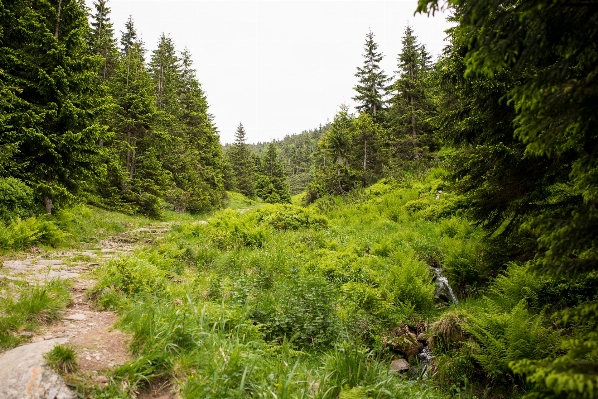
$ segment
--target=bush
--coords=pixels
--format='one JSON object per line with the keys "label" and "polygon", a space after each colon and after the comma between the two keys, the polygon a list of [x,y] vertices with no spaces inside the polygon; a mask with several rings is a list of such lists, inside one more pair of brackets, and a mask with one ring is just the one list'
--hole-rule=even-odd
{"label": "bush", "polygon": [[504,382],[510,382],[514,377],[509,365],[512,362],[524,359],[535,360],[544,358],[554,353],[559,341],[559,332],[544,325],[543,315],[533,315],[528,312],[525,301],[520,301],[510,312],[504,312],[492,299],[486,299],[484,305],[476,311],[469,314],[467,320],[462,324],[466,332],[473,336],[473,356],[490,378]]}
{"label": "bush", "polygon": [[24,249],[37,244],[43,244],[56,246],[63,242],[69,234],[59,228],[51,216],[44,216],[38,217],[31,217],[23,220],[19,218],[14,219],[6,226],[0,221],[0,248],[17,250]]}
{"label": "bush", "polygon": [[284,283],[275,288],[273,295],[263,292],[256,298],[256,305],[251,311],[250,315],[253,320],[261,325],[266,339],[270,341],[282,341],[286,338],[299,347],[317,347],[326,346],[336,338],[338,324],[334,308],[332,288],[323,279],[315,277],[308,277]]}
{"label": "bush", "polygon": [[321,215],[314,210],[292,205],[268,205],[256,211],[258,215],[258,222],[268,225],[278,230],[297,230],[301,228],[311,228],[318,229],[327,227],[328,221],[326,217]]}
{"label": "bush", "polygon": [[10,177],[8,178],[0,178],[0,222],[3,221],[7,222],[13,219],[20,218],[25,218],[33,215],[35,206],[33,190],[19,179]]}
{"label": "bush", "polygon": [[[144,259],[133,257],[129,257],[111,261],[102,271],[102,275],[100,283],[95,289],[96,292],[108,292],[112,289],[116,289],[121,292],[130,296],[145,293],[158,293],[164,289],[166,272],[160,269],[153,264]],[[107,287],[108,291],[102,291]]]}

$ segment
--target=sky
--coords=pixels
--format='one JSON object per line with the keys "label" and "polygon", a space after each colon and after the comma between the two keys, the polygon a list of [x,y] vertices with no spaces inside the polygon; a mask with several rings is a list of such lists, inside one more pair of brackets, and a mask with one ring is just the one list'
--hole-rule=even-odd
{"label": "sky", "polygon": [[[241,122],[245,128],[248,143],[266,142],[317,127],[333,120],[342,103],[354,108],[353,98],[357,67],[362,66],[366,34],[372,30],[379,51],[383,53],[382,69],[391,77],[397,69],[397,56],[401,50],[401,39],[407,24],[411,25],[420,43],[436,58],[447,44],[444,31],[450,27],[443,14],[414,16],[417,0],[377,1],[242,1],[110,0],[111,17],[118,40],[127,19],[131,16],[150,56],[162,32],[172,38],[178,51],[188,49],[192,55],[198,79],[206,93],[211,113],[218,128],[222,144],[233,142],[236,129]],[[89,7],[94,0],[86,0]]]}

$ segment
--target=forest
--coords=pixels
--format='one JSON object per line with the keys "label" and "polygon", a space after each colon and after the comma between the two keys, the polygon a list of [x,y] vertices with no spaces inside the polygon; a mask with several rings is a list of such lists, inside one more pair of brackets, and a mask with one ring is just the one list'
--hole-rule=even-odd
{"label": "forest", "polygon": [[[192,55],[163,34],[150,52],[139,36],[132,16],[123,28],[112,25],[108,0],[96,0],[90,10],[82,0],[0,0],[0,355],[32,342],[76,306],[77,281],[50,277],[52,266],[36,280],[12,272],[11,265],[63,256],[67,268],[85,264],[85,295],[91,309],[117,315],[115,328],[128,335],[128,361],[99,370],[103,379],[86,372],[82,347],[59,344],[44,358],[79,398],[149,398],[152,390],[161,390],[165,398],[598,398],[598,2],[575,0],[446,0],[419,0],[414,13],[429,15],[448,9],[452,24],[444,52],[434,61],[411,26],[405,26],[394,74],[384,73],[374,31],[365,32],[362,65],[355,65],[354,110],[342,104],[332,121],[268,143],[248,144],[250,134],[240,122],[232,144],[222,145],[206,93],[196,75]],[[121,237],[119,256],[101,258],[110,237]]]}

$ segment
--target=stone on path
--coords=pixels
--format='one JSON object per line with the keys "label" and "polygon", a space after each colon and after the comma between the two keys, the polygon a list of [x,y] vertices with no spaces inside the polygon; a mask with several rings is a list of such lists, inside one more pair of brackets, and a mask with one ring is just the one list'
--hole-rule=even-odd
{"label": "stone on path", "polygon": [[83,321],[87,319],[86,315],[82,314],[83,313],[79,313],[75,314],[69,315],[65,317],[66,320]]}
{"label": "stone on path", "polygon": [[63,379],[52,371],[47,366],[43,355],[51,350],[55,345],[67,343],[68,339],[51,339],[18,347],[0,355],[0,398],[7,399],[76,399],[75,395],[66,385]]}
{"label": "stone on path", "polygon": [[410,367],[409,363],[404,359],[396,359],[391,363],[389,372],[394,373],[399,373],[403,371],[408,371]]}

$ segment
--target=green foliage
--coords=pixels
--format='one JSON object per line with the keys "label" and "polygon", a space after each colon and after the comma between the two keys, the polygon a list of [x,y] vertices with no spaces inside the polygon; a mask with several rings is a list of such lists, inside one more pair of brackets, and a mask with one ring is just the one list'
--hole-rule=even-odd
{"label": "green foliage", "polygon": [[255,164],[252,156],[246,143],[246,134],[243,125],[240,123],[235,134],[235,142],[231,149],[228,152],[228,157],[232,168],[234,183],[233,185],[237,191],[250,198],[255,197]]}
{"label": "green foliage", "polygon": [[2,30],[0,61],[3,91],[2,97],[8,97],[0,103],[3,120],[0,129],[0,148],[12,146],[13,158],[3,169],[3,177],[16,177],[33,189],[36,203],[46,205],[46,212],[50,213],[54,203],[62,206],[73,200],[75,194],[85,188],[87,180],[103,173],[99,158],[103,150],[96,143],[106,135],[106,129],[97,122],[108,102],[100,95],[95,79],[100,60],[89,53],[84,39],[88,28],[85,10],[81,2],[74,0],[63,0],[60,4],[61,18],[56,19],[59,4],[36,0],[32,3],[11,2],[4,4],[0,13],[0,26],[12,28]]}
{"label": "green foliage", "polygon": [[60,318],[60,313],[70,302],[68,283],[60,280],[46,281],[44,285],[29,286],[28,284],[15,282],[5,279],[0,279],[0,324],[0,349],[7,349],[18,345],[24,338],[18,335],[19,331],[36,330],[40,324],[45,324]]}
{"label": "green foliage", "polygon": [[324,279],[309,277],[287,282],[281,287],[274,286],[271,291],[258,295],[249,316],[260,325],[266,340],[282,342],[285,338],[300,348],[316,347],[320,348],[330,344],[338,333],[338,326],[333,305],[334,296],[331,288]]}
{"label": "green foliage", "polygon": [[51,350],[44,355],[44,357],[47,363],[53,370],[62,374],[68,374],[76,372],[78,369],[78,367],[75,350],[68,344],[66,345],[57,345]]}
{"label": "green foliage", "polygon": [[144,259],[130,257],[111,261],[106,267],[106,272],[102,274],[104,277],[98,286],[98,290],[108,287],[118,290],[126,295],[131,296],[142,293],[157,293],[164,288],[164,282],[166,271],[160,269],[151,263]]}
{"label": "green foliage", "polygon": [[8,221],[15,218],[22,218],[31,216],[35,208],[34,205],[34,197],[33,190],[21,181],[12,177],[4,178],[0,178],[0,221]]}
{"label": "green foliage", "polygon": [[555,348],[559,341],[559,333],[546,326],[542,314],[535,316],[529,313],[524,301],[520,302],[508,312],[503,312],[492,300],[487,300],[481,312],[470,315],[463,325],[464,329],[474,337],[475,342],[473,350],[473,356],[491,378],[498,379],[512,379],[512,374],[509,366],[510,362],[525,359],[535,360],[544,358],[554,353]]}
{"label": "green foliage", "polygon": [[257,217],[259,222],[268,225],[277,230],[297,230],[301,228],[321,229],[328,227],[328,221],[326,217],[311,209],[290,205],[267,205],[257,210]]}
{"label": "green foliage", "polygon": [[48,216],[43,216],[39,217],[32,217],[22,220],[17,218],[5,225],[0,221],[0,248],[7,249],[22,250],[37,244],[41,244],[53,246],[57,246],[64,242],[69,234],[59,228],[53,219]]}

